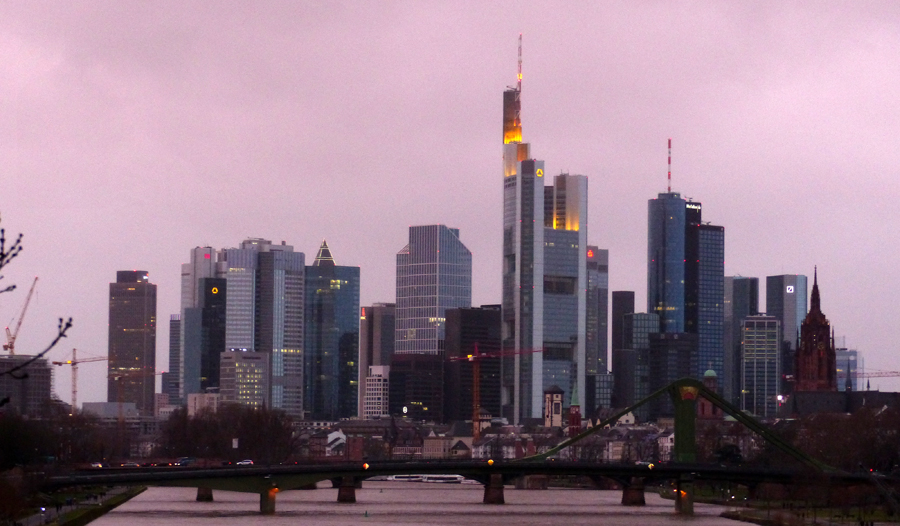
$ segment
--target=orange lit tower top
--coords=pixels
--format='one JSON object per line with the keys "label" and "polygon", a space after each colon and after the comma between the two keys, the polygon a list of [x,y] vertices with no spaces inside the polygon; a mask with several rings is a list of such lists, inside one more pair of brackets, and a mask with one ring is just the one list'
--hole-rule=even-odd
{"label": "orange lit tower top", "polygon": [[509,87],[504,93],[503,130],[503,136],[504,144],[515,143],[522,142],[522,131],[520,114],[521,110],[522,55],[522,36],[520,32],[518,43],[518,67],[517,82],[515,87]]}

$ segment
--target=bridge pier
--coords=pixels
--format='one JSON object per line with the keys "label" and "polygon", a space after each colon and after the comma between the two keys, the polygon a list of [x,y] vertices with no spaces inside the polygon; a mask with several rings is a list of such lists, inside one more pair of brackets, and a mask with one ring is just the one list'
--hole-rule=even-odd
{"label": "bridge pier", "polygon": [[694,516],[694,481],[693,476],[689,474],[685,474],[680,476],[677,482],[675,500],[675,510],[676,514],[681,515]]}
{"label": "bridge pier", "polygon": [[338,495],[337,502],[342,503],[355,503],[356,501],[355,493],[356,483],[354,477],[348,476],[341,477],[341,482],[338,491]]}
{"label": "bridge pier", "polygon": [[643,477],[633,477],[627,482],[622,484],[623,490],[621,503],[625,506],[642,506],[646,505],[645,498],[645,481]]}
{"label": "bridge pier", "polygon": [[275,515],[275,496],[277,492],[277,488],[272,488],[264,492],[260,493],[260,513],[263,515]]}
{"label": "bridge pier", "polygon": [[501,474],[491,474],[489,480],[484,486],[484,491],[483,504],[505,504],[504,493],[503,479]]}
{"label": "bridge pier", "polygon": [[213,490],[210,488],[198,487],[197,490],[196,501],[201,502],[213,502]]}

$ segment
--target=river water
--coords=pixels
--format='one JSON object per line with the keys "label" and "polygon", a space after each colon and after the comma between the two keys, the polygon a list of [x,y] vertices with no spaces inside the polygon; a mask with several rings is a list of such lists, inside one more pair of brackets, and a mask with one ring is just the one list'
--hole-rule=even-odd
{"label": "river water", "polygon": [[482,503],[483,490],[481,485],[434,484],[411,482],[364,482],[364,488],[356,490],[357,504],[337,504],[337,491],[321,483],[318,490],[288,491],[277,495],[275,516],[262,516],[259,512],[259,496],[255,494],[214,491],[214,502],[196,502],[196,488],[152,488],[93,522],[91,526],[157,526],[236,525],[370,525],[374,526],[403,525],[520,526],[563,524],[568,526],[595,525],[651,526],[688,523],[699,526],[728,525],[740,524],[717,516],[726,508],[696,503],[694,518],[675,516],[673,501],[664,500],[649,491],[646,495],[647,505],[642,507],[623,507],[620,503],[622,492],[574,489],[516,490],[509,486],[505,488],[506,505],[486,505]]}

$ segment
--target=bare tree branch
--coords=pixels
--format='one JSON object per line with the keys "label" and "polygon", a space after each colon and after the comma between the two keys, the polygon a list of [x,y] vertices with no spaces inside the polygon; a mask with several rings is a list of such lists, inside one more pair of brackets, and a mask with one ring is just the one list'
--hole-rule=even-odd
{"label": "bare tree branch", "polygon": [[44,350],[22,363],[4,372],[0,372],[0,376],[4,375],[8,375],[16,379],[24,379],[28,377],[27,372],[20,375],[15,373],[21,370],[25,369],[27,366],[41,358],[57,345],[60,340],[66,337],[66,333],[72,326],[72,319],[71,317],[66,320],[59,318],[58,334]]}

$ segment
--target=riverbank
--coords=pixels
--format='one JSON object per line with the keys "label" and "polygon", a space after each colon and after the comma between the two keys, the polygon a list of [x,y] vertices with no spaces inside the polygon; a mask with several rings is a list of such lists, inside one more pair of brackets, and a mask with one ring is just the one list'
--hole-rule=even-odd
{"label": "riverbank", "polygon": [[120,487],[93,497],[98,502],[90,502],[91,498],[87,500],[79,499],[71,504],[60,505],[59,507],[47,507],[40,511],[15,522],[15,526],[82,526],[86,525],[145,491],[146,487],[140,486],[138,487]]}

